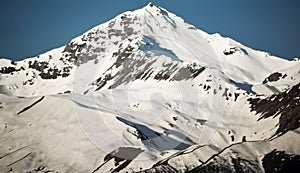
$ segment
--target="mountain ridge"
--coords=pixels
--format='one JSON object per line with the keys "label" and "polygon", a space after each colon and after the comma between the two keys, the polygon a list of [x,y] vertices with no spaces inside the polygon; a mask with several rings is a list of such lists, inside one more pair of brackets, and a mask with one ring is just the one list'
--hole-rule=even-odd
{"label": "mountain ridge", "polygon": [[0,149],[0,170],[7,173],[9,170],[18,171],[40,172],[53,170],[59,172],[159,172],[163,171],[178,172],[201,171],[206,172],[210,170],[237,172],[243,171],[262,172],[276,167],[265,167],[271,156],[277,153],[288,160],[282,164],[298,163],[299,143],[299,117],[297,112],[299,104],[300,61],[287,61],[247,47],[229,38],[224,38],[217,34],[210,35],[186,23],[180,18],[164,9],[149,3],[146,7],[130,12],[125,12],[71,40],[68,44],[35,57],[16,62],[8,60],[0,59],[0,121],[3,125],[0,131],[0,140],[4,142]]}

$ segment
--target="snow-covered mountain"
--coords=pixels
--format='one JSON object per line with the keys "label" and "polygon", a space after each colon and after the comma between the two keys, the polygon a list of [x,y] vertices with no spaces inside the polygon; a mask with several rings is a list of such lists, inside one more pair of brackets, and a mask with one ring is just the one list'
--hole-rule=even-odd
{"label": "snow-covered mountain", "polygon": [[181,18],[151,3],[143,8],[130,12],[126,12],[105,23],[95,27],[74,39],[64,46],[34,57],[17,62],[0,58],[0,172],[164,172],[265,172],[288,171],[299,167],[300,159],[300,112],[300,60],[289,61],[273,56],[268,53],[251,49],[229,38],[225,38],[217,34],[211,35],[188,24]]}

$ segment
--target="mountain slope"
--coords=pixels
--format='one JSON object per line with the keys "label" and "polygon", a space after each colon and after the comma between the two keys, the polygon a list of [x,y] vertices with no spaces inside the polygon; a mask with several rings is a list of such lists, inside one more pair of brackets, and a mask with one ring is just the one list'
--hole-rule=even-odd
{"label": "mountain slope", "polygon": [[[132,12],[126,12],[70,41],[66,46],[52,50],[41,55],[17,62],[4,59],[0,59],[0,136],[0,170],[4,172],[44,172],[48,171],[63,172],[135,172],[140,171],[149,172],[153,171],[186,172],[215,170],[232,172],[249,171],[255,172],[274,169],[276,165],[265,168],[271,154],[278,153],[289,161],[281,163],[287,165],[299,162],[299,122],[298,104],[300,61],[287,61],[247,47],[229,38],[224,38],[217,34],[210,35],[186,23],[181,18],[151,3],[145,7]],[[287,144],[287,140],[295,142]]]}

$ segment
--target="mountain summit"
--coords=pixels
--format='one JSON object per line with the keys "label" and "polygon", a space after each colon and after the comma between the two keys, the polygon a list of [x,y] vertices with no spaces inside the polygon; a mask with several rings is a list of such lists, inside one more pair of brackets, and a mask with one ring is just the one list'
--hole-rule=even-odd
{"label": "mountain summit", "polygon": [[0,135],[0,172],[119,172],[209,172],[214,171],[243,172],[260,172],[289,171],[299,166],[300,158],[299,136],[300,108],[300,60],[289,61],[273,56],[268,53],[251,49],[229,38],[225,38],[218,34],[208,34],[187,23],[181,18],[156,5],[151,3],[140,9],[123,13],[75,38],[64,46],[34,57],[17,62],[0,58]]}

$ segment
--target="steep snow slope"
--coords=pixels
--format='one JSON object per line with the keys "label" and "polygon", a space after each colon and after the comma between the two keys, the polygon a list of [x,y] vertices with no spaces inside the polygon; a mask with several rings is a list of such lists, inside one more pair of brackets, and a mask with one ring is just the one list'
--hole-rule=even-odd
{"label": "steep snow slope", "polygon": [[263,80],[262,84],[256,85],[252,88],[258,93],[263,94],[270,94],[275,93],[282,92],[287,90],[293,86],[298,84],[300,80],[300,61],[295,61],[295,65],[286,69],[279,70],[271,74],[266,78]]}
{"label": "steep snow slope", "polygon": [[219,34],[209,35],[205,34],[207,33],[201,32],[205,36],[214,50],[219,59],[221,63],[221,67],[226,75],[233,80],[239,83],[245,82],[253,85],[258,84],[271,73],[289,68],[292,66],[297,64],[297,62],[289,62],[286,60],[275,57],[266,52],[256,51],[241,44],[229,38],[223,38]]}
{"label": "steep snow slope", "polygon": [[[210,169],[236,171],[244,170],[261,171],[269,169],[264,166],[263,159],[279,150],[279,154],[294,161],[292,154],[299,154],[299,118],[297,111],[299,107],[299,61],[287,61],[247,47],[229,38],[224,38],[217,34],[210,35],[186,23],[179,17],[150,3],[145,7],[132,12],[126,12],[109,21],[94,28],[72,40],[65,46],[19,62],[0,59],[0,121],[2,125],[0,131],[0,171],[31,172],[55,171],[60,172],[82,172],[183,171],[206,171]],[[294,143],[287,143],[286,140],[294,140]]]}

